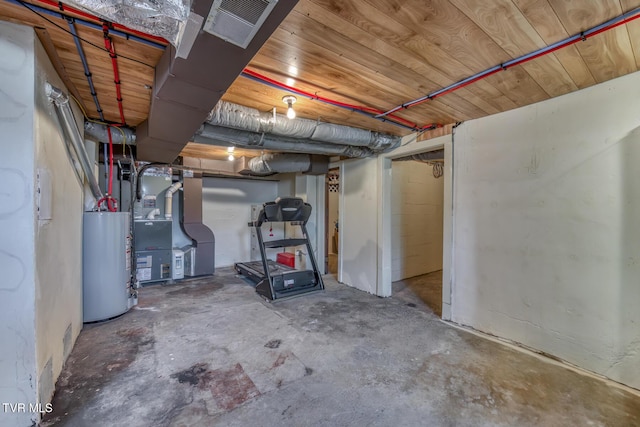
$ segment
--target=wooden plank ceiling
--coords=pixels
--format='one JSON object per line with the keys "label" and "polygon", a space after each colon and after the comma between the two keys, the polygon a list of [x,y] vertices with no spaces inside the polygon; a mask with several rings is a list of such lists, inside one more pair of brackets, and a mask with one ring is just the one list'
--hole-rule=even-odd
{"label": "wooden plank ceiling", "polygon": [[[248,68],[284,84],[337,101],[379,109],[384,111],[437,90],[481,71],[581,32],[639,6],[640,0],[350,0],[301,0],[250,63]],[[411,108],[398,111],[397,115],[420,126],[432,123],[444,125],[497,113],[564,94],[638,70],[640,63],[640,23],[639,19],[527,63],[498,73],[454,92]],[[50,22],[23,7],[0,0],[0,18],[37,27],[45,45],[86,107],[89,117],[98,117],[75,45],[63,19],[48,16]],[[129,40],[113,37],[118,54],[126,122],[134,127],[147,117],[154,70],[163,50]],[[107,52],[103,49],[103,36],[101,31],[78,26],[99,98],[108,121],[119,122],[112,68]],[[410,130],[351,111],[299,96],[295,106],[298,116],[401,135],[408,134]],[[239,76],[222,99],[269,112],[274,106],[283,115],[287,107],[281,100],[288,92]],[[200,145],[189,151],[207,157]],[[42,7],[38,0],[29,0]]]}
{"label": "wooden plank ceiling", "polygon": [[[249,68],[276,80],[331,99],[377,108],[384,111],[437,90],[481,71],[581,32],[639,6],[639,0],[569,1],[565,0],[366,0],[302,0],[250,63]],[[421,126],[429,123],[448,124],[489,115],[564,94],[635,71],[640,62],[640,19],[519,66],[501,72],[450,94],[396,114]],[[345,110],[340,110],[299,96],[295,107],[299,115],[402,135],[409,131]],[[285,92],[239,77],[229,89],[223,99],[263,110],[276,106],[281,114],[286,109],[281,99]]]}
{"label": "wooden plank ceiling", "polygon": [[[76,97],[80,96],[87,115],[95,120],[100,118],[91,94],[83,66],[74,43],[74,37],[70,34],[67,21],[60,16],[52,16],[41,12],[35,13],[24,6],[10,3],[0,0],[0,17],[4,20],[33,26],[51,59],[72,94]],[[155,67],[164,50],[116,36],[111,36],[118,58],[124,114],[126,125],[136,126],[147,118],[150,103]],[[102,108],[105,120],[114,123],[121,123],[117,100],[112,64],[109,54],[104,47],[104,36],[102,31],[76,24],[77,33],[83,41],[82,45],[92,77],[99,102]],[[27,3],[55,11],[55,7],[33,0]]]}

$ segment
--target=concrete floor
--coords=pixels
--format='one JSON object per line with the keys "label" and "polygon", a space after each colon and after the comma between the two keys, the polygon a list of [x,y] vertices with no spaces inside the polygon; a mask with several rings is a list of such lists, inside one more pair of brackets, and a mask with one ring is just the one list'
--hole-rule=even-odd
{"label": "concrete floor", "polygon": [[398,281],[392,284],[392,295],[397,298],[409,299],[416,298],[419,300],[438,317],[442,318],[442,270]]}
{"label": "concrete floor", "polygon": [[639,396],[455,328],[443,323],[407,285],[397,291],[393,298],[381,299],[326,279],[327,291],[272,304],[262,301],[248,284],[230,269],[219,269],[215,277],[178,285],[142,288],[139,307],[108,323],[85,326],[57,384],[53,413],[44,420],[43,426],[365,426],[640,426],[640,400]]}

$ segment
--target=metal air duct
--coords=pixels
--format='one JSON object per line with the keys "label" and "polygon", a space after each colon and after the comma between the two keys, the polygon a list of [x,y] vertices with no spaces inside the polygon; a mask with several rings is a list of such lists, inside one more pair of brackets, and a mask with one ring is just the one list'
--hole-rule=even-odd
{"label": "metal air duct", "polygon": [[[85,121],[84,125],[85,133],[85,137],[92,138],[102,143],[109,143],[107,125],[99,124],[89,121]],[[113,144],[123,144],[123,133],[124,135],[125,143],[131,145],[135,144],[136,138],[135,131],[130,128],[118,126],[118,129],[111,129],[112,140]]]}
{"label": "metal air duct", "polygon": [[270,153],[266,153],[250,159],[247,164],[248,168],[238,172],[245,175],[266,176],[278,173],[308,173],[313,170],[313,174],[320,174],[328,172],[328,157],[304,154]]}
{"label": "metal air duct", "polygon": [[267,112],[261,112],[255,109],[219,100],[206,122],[212,125],[272,135],[303,139],[325,143],[369,148],[375,153],[395,148],[400,144],[401,137],[389,135],[377,132],[347,126],[321,122],[302,118],[290,119],[284,115]]}
{"label": "metal air duct", "polygon": [[[206,119],[211,110],[229,87],[296,4],[298,0],[279,0],[245,49],[227,42],[221,38],[200,30],[200,26],[196,22],[197,32],[192,47],[178,56],[175,47],[171,45],[167,47],[156,68],[148,119],[137,126],[137,156],[141,160],[170,163],[177,157],[196,130]],[[191,9],[191,15],[203,18],[209,16],[214,0],[194,0]],[[240,5],[246,2],[234,2]]]}
{"label": "metal air duct", "polygon": [[331,156],[342,156],[356,158],[370,157],[376,154],[372,149],[365,147],[353,146],[319,142],[307,139],[295,138],[265,134],[205,124],[200,129],[193,138],[194,142],[225,147],[232,145],[238,147],[250,149],[262,149],[282,152],[316,154]]}

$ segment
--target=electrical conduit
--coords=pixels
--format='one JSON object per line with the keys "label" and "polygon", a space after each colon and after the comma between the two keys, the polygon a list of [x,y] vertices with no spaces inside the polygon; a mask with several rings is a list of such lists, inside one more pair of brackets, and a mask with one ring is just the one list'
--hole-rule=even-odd
{"label": "electrical conduit", "polygon": [[80,132],[76,125],[69,103],[68,97],[62,93],[62,91],[46,82],[46,95],[53,101],[57,108],[56,109],[59,118],[70,143],[77,156],[80,165],[84,172],[92,194],[96,201],[102,199],[103,195],[100,189],[93,170],[93,164],[90,160],[84,146]]}
{"label": "electrical conduit", "polygon": [[66,18],[67,20],[70,31],[73,36],[74,41],[77,51],[82,63],[84,71],[90,89],[90,93],[93,99],[98,113],[101,121],[105,121],[103,111],[99,102],[92,78],[92,74],[90,71],[84,51],[81,44],[81,41],[77,33],[75,22],[73,18]]}
{"label": "electrical conduit", "polygon": [[384,111],[374,108],[355,105],[334,100],[316,95],[293,87],[277,81],[247,68],[246,67],[240,75],[244,77],[278,89],[281,89],[286,91],[331,105],[359,113],[374,119],[378,120],[414,131],[420,131],[420,132],[437,128],[442,126],[435,124],[431,124],[420,126],[410,121],[392,114],[390,114],[385,117],[378,117]]}
{"label": "electrical conduit", "polygon": [[108,52],[111,59],[114,77],[114,81],[116,89],[116,100],[117,100],[120,117],[120,121],[122,125],[125,125],[125,119],[123,109],[122,97],[121,92],[121,85],[119,73],[117,60],[117,56],[115,52],[115,47],[109,35],[109,28],[107,24],[103,22],[103,31],[104,41],[105,47]]}
{"label": "electrical conduit", "polygon": [[394,113],[402,109],[406,109],[448,94],[499,72],[530,61],[592,37],[601,33],[625,24],[634,20],[640,18],[640,7],[632,10],[592,28],[545,47],[495,66],[466,78],[453,84],[424,96],[402,104],[391,109],[376,116],[378,118],[389,117]]}

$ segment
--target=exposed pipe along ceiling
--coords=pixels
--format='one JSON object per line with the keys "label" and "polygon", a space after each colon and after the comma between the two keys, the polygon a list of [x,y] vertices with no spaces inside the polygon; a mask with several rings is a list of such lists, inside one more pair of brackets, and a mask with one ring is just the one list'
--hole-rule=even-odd
{"label": "exposed pipe along ceiling", "polygon": [[[171,44],[161,37],[100,18],[81,10],[48,0],[33,0],[44,6],[25,3],[20,0],[5,0],[25,7],[36,14],[65,19],[79,56],[98,117],[89,118],[85,111],[84,137],[104,144],[105,189],[101,189],[93,171],[93,163],[84,148],[80,131],[76,128],[67,97],[58,89],[50,87],[49,92],[68,137],[72,151],[80,164],[96,202],[94,210],[114,212],[126,209],[132,212],[131,225],[134,235],[136,277],[131,281],[143,284],[213,273],[215,239],[212,231],[202,223],[202,176],[205,171],[233,176],[251,176],[264,177],[279,173],[327,174],[330,156],[357,158],[371,157],[398,147],[402,137],[354,127],[297,117],[294,110],[297,96],[350,111],[417,133],[442,127],[441,123],[418,124],[401,116],[402,111],[446,95],[500,72],[543,56],[639,18],[640,9],[635,9],[587,30],[545,47],[502,63],[423,96],[386,110],[366,105],[341,101],[289,85],[246,67],[248,62],[296,4],[297,0],[281,0],[272,4],[272,9],[252,32],[252,37],[236,43],[223,40],[206,18],[216,7],[212,0],[194,3],[193,10],[181,11],[190,17],[184,27],[185,41],[181,42],[168,35]],[[126,101],[122,95],[116,43],[112,35],[148,45],[164,51],[156,70],[149,118],[134,129],[126,125],[125,112]],[[110,57],[119,120],[112,124],[106,121],[82,42],[89,43],[78,35],[76,24],[102,32],[104,48],[94,45]],[[257,109],[220,100],[225,91],[238,75],[290,94],[273,102],[287,102],[288,115]],[[257,155],[252,158],[239,157],[233,160],[233,172],[220,170],[206,160],[186,157],[177,165],[174,160],[188,141],[223,147],[233,147],[256,150]],[[114,144],[135,147],[138,159],[150,161],[137,171],[133,155],[129,158],[124,150],[118,161],[118,180],[114,172]],[[441,163],[443,155],[441,151],[399,159]],[[115,196],[113,182],[129,180],[131,192],[128,196],[121,186]],[[174,195],[178,195],[179,209],[173,209]],[[136,26],[135,19],[130,18],[124,24]],[[219,65],[219,56],[225,56],[225,66]],[[184,269],[177,268],[176,261],[181,260]],[[80,0],[77,4],[82,5],[92,0]],[[179,227],[172,227],[173,220],[179,222]]]}

